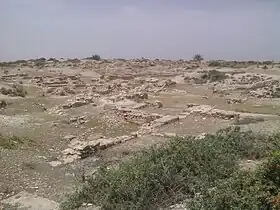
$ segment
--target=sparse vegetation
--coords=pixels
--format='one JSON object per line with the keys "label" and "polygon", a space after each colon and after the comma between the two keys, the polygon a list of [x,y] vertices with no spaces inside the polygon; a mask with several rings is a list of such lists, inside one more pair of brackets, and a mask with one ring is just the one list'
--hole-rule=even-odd
{"label": "sparse vegetation", "polygon": [[206,81],[208,80],[210,82],[215,82],[223,80],[227,78],[228,78],[228,77],[225,72],[221,72],[216,70],[213,70],[209,71],[202,75],[201,79],[205,80]]}
{"label": "sparse vegetation", "polygon": [[219,61],[215,60],[211,61],[210,61],[208,65],[211,67],[220,67],[221,65],[221,63]]}
{"label": "sparse vegetation", "polygon": [[14,84],[13,83],[12,88],[7,88],[3,87],[0,89],[0,93],[2,93],[4,95],[8,95],[14,97],[18,96],[20,97],[24,97],[28,94],[24,87],[22,85],[18,84]]}
{"label": "sparse vegetation", "polygon": [[45,62],[44,61],[42,62],[38,61],[40,62],[35,62],[35,66],[39,68],[43,68],[45,66]]}
{"label": "sparse vegetation", "polygon": [[79,59],[75,58],[73,59],[67,59],[67,62],[74,63],[80,63],[81,61]]}
{"label": "sparse vegetation", "polygon": [[33,142],[29,139],[24,137],[15,136],[15,135],[10,136],[6,136],[1,133],[0,134],[0,147],[6,149],[17,149],[19,145],[22,145],[26,143],[30,143]]}
{"label": "sparse vegetation", "polygon": [[273,61],[263,61],[262,64],[265,65],[272,65],[273,63]]}
{"label": "sparse vegetation", "polygon": [[46,61],[46,58],[45,58],[41,57],[43,58],[34,59],[30,59],[29,62],[33,62],[35,67],[39,68],[40,69],[44,67],[46,63],[47,59]]}
{"label": "sparse vegetation", "polygon": [[46,60],[46,58],[40,57],[42,58],[35,59],[34,62],[45,62]]}
{"label": "sparse vegetation", "polygon": [[254,65],[258,65],[263,63],[264,62],[248,61],[233,61],[217,60],[211,60],[213,61],[209,61],[208,65],[211,67],[217,67],[221,68],[225,67],[230,68],[244,68]]}
{"label": "sparse vegetation", "polygon": [[193,60],[196,61],[200,62],[204,60],[203,56],[200,54],[196,54],[193,56]]}
{"label": "sparse vegetation", "polygon": [[101,56],[96,54],[94,55],[93,55],[90,57],[85,58],[88,60],[93,60],[100,61],[101,60]]}
{"label": "sparse vegetation", "polygon": [[22,168],[24,169],[31,170],[35,170],[37,166],[37,163],[33,162],[25,162],[22,164]]}
{"label": "sparse vegetation", "polygon": [[216,188],[208,189],[201,193],[198,197],[194,199],[187,205],[188,209],[192,210],[203,209],[268,209],[275,210],[279,209],[280,205],[279,194],[280,196],[280,169],[279,171],[280,163],[280,150],[272,153],[268,160],[268,162],[259,167],[257,171],[237,171],[229,178],[219,181],[215,187]]}
{"label": "sparse vegetation", "polygon": [[8,104],[5,100],[1,100],[0,103],[0,109],[5,108],[6,108]]}
{"label": "sparse vegetation", "polygon": [[55,58],[50,58],[46,61],[57,62],[59,61]]}
{"label": "sparse vegetation", "polygon": [[13,64],[18,65],[20,64],[24,64],[28,62],[25,60],[17,60],[9,63]]}
{"label": "sparse vegetation", "polygon": [[13,84],[12,88],[13,88],[14,91],[13,94],[15,96],[25,97],[27,94],[27,90],[25,89],[24,88],[22,85],[18,84]]}
{"label": "sparse vegetation", "polygon": [[27,63],[27,61],[25,60],[15,60],[17,61],[2,62],[0,64],[1,67],[14,67],[20,65],[26,65]]}
{"label": "sparse vegetation", "polygon": [[[0,71],[1,76],[0,97],[0,130],[1,135],[0,160],[1,176],[8,178],[0,181],[0,201],[14,202],[10,196],[20,192],[14,198],[24,196],[39,199],[41,195],[47,203],[57,206],[56,202],[46,199],[62,200],[71,187],[81,181],[81,187],[62,204],[60,208],[69,210],[76,207],[99,206],[103,209],[166,209],[174,204],[183,204],[188,209],[267,209],[280,209],[279,174],[279,160],[280,134],[268,136],[279,128],[279,120],[280,76],[276,71],[277,64],[267,64],[268,71],[256,68],[257,63],[261,69],[266,64],[262,62],[246,61],[195,61],[139,58],[131,59],[102,59],[97,54],[87,59],[60,59],[56,62],[55,58],[8,62]],[[217,132],[218,127],[226,127],[233,124],[241,128],[226,129],[210,135],[204,134]],[[74,176],[69,179],[64,177],[65,169]],[[26,135],[37,141],[33,143],[20,135]],[[40,204],[33,201],[31,208],[38,209],[35,204]],[[200,135],[189,137],[177,137],[191,134]],[[252,129],[254,133],[242,131]],[[14,209],[22,208],[21,204]],[[173,138],[167,142],[168,136]]]}
{"label": "sparse vegetation", "polygon": [[[253,209],[250,207],[256,207],[256,209],[272,209],[271,198],[277,198],[279,187],[279,159],[273,159],[272,163],[277,163],[269,167],[270,171],[266,172],[263,176],[259,176],[245,172],[240,172],[237,161],[241,159],[257,159],[265,157],[273,150],[280,149],[280,135],[275,135],[266,137],[254,135],[252,132],[241,132],[239,127],[222,130],[215,134],[209,135],[202,139],[198,139],[194,137],[180,138],[176,138],[170,141],[170,143],[157,149],[153,148],[140,154],[131,160],[123,163],[118,167],[110,169],[103,167],[66,201],[61,205],[61,209],[73,209],[82,205],[82,203],[92,203],[108,210],[113,209],[157,209],[160,207],[166,207],[190,199],[191,202],[186,203],[190,209]],[[272,185],[268,180],[274,180],[275,184]],[[270,173],[273,178],[268,178]]]}

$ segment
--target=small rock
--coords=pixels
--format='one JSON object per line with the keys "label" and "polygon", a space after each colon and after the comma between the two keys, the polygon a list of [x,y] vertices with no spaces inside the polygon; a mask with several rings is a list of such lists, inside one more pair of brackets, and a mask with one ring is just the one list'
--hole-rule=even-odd
{"label": "small rock", "polygon": [[65,140],[70,141],[76,138],[78,138],[74,135],[66,135],[64,138]]}
{"label": "small rock", "polygon": [[138,103],[140,104],[136,104],[136,105],[131,108],[133,109],[142,109],[146,107],[148,105],[145,103]]}
{"label": "small rock", "polygon": [[100,134],[91,134],[87,139],[88,141],[92,141],[104,138],[104,136]]}
{"label": "small rock", "polygon": [[164,136],[169,137],[176,137],[178,135],[175,133],[164,133]]}
{"label": "small rock", "polygon": [[165,116],[164,116],[161,118],[155,120],[154,123],[155,126],[161,126],[172,123],[179,120],[179,117],[175,116],[167,115]]}
{"label": "small rock", "polygon": [[52,161],[48,163],[49,165],[53,167],[57,167],[63,164],[61,163],[63,162],[57,161]]}
{"label": "small rock", "polygon": [[204,139],[205,138],[207,134],[205,133],[203,133],[201,134],[197,136],[196,135],[196,139]]}

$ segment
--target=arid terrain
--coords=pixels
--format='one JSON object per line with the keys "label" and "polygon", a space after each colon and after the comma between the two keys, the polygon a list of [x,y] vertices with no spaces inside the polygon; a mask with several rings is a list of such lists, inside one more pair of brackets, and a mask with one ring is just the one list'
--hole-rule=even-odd
{"label": "arid terrain", "polygon": [[140,151],[152,146],[165,143],[172,136],[204,135],[232,125],[238,125],[245,130],[251,130],[258,133],[271,133],[279,131],[280,123],[280,64],[275,62],[265,62],[185,61],[156,60],[140,59],[126,60],[120,59],[108,60],[38,59],[34,60],[1,63],[0,72],[0,201],[0,209],[9,208],[17,203],[27,208],[28,204],[36,206],[29,209],[54,209],[76,185],[85,180],[102,164],[106,164],[110,167]]}

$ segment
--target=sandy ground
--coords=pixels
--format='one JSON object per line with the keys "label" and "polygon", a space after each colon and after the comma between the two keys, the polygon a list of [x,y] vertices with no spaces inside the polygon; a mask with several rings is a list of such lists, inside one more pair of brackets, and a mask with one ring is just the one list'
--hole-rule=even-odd
{"label": "sandy ground", "polygon": [[[0,71],[0,87],[13,89],[13,84],[21,84],[27,91],[26,97],[12,96],[0,93],[0,101],[5,101],[7,105],[0,109],[0,133],[6,136],[11,135],[27,138],[31,141],[20,143],[16,149],[0,148],[0,201],[21,192],[26,192],[52,201],[59,202],[87,175],[92,173],[101,163],[114,164],[140,150],[145,149],[155,144],[161,144],[167,141],[169,137],[175,136],[196,135],[213,132],[231,125],[238,124],[244,129],[248,129],[258,132],[277,132],[280,125],[280,90],[278,86],[280,75],[280,65],[269,66],[266,70],[254,64],[248,65],[243,68],[221,68],[209,67],[206,62],[200,64],[184,61],[111,60],[109,61],[82,61],[78,63],[68,62],[46,62],[44,66],[39,68],[32,62],[27,65],[18,64],[14,66],[2,67]],[[207,73],[214,69],[227,76],[216,79]]]}

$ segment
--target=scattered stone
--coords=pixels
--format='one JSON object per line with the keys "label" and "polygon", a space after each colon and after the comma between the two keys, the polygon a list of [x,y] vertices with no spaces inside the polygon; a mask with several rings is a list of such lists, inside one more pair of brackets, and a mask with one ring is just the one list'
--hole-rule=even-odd
{"label": "scattered stone", "polygon": [[80,125],[85,124],[87,121],[85,116],[76,116],[78,117],[74,117],[70,118],[68,122],[70,123],[68,124],[73,124]]}
{"label": "scattered stone", "polygon": [[164,107],[163,106],[162,102],[158,100],[153,101],[149,102],[146,103],[153,107],[160,108]]}
{"label": "scattered stone", "polygon": [[263,163],[265,161],[261,160],[263,161],[257,160],[243,160],[239,162],[239,168],[240,166],[241,170],[248,171],[253,171],[257,169],[259,165]]}
{"label": "scattered stone", "polygon": [[121,136],[113,138],[105,138],[95,139],[88,141],[82,141],[75,139],[70,142],[68,146],[70,147],[61,152],[63,155],[62,160],[64,164],[70,163],[78,159],[84,159],[88,157],[93,156],[98,150],[102,150],[107,149],[107,148],[130,140],[136,138],[136,135],[124,135],[126,136]]}
{"label": "scattered stone", "polygon": [[207,134],[206,133],[202,133],[202,134],[196,136],[196,139],[204,139],[205,138]]}
{"label": "scattered stone", "polygon": [[157,78],[147,78],[146,77],[145,82],[150,83],[156,83],[160,80]]}
{"label": "scattered stone", "polygon": [[146,103],[140,103],[136,104],[136,105],[131,108],[133,109],[142,109],[148,106],[147,105]]}
{"label": "scattered stone", "polygon": [[106,137],[100,134],[91,134],[87,139],[87,141],[92,141],[104,138]]}
{"label": "scattered stone", "polygon": [[157,86],[162,87],[170,87],[176,85],[176,82],[171,80],[172,79],[166,79],[168,80],[163,80],[158,82],[157,85]]}
{"label": "scattered stone", "polygon": [[234,98],[230,98],[226,99],[226,102],[229,104],[238,104],[242,103],[242,99]]}
{"label": "scattered stone", "polygon": [[155,101],[154,101],[153,105],[158,108],[162,108],[163,106],[162,102],[157,100]]}
{"label": "scattered stone", "polygon": [[162,115],[156,114],[151,114],[146,112],[130,109],[122,108],[117,110],[119,115],[123,117],[126,121],[141,125],[147,123],[154,121],[154,120],[159,118],[163,116]]}
{"label": "scattered stone", "polygon": [[47,163],[52,167],[57,167],[63,164],[61,163],[63,162],[57,161],[52,161]]}
{"label": "scattered stone", "polygon": [[68,135],[64,137],[65,140],[70,141],[76,138],[76,136],[74,135]]}
{"label": "scattered stone", "polygon": [[163,133],[164,136],[167,137],[171,138],[172,137],[176,137],[178,135],[175,133]]}
{"label": "scattered stone", "polygon": [[93,88],[93,91],[98,94],[103,95],[104,95],[108,94],[112,91],[110,87],[100,87],[98,88]]}
{"label": "scattered stone", "polygon": [[148,99],[148,94],[147,93],[143,93],[139,92],[140,93],[132,93],[125,96],[127,99],[132,99],[136,101],[145,100],[143,99]]}
{"label": "scattered stone", "polygon": [[216,109],[214,107],[207,105],[198,105],[200,106],[195,106],[191,107],[186,111],[188,111],[192,114],[198,114],[202,116],[208,116],[216,118],[226,119],[227,120],[234,119],[239,116],[239,113],[232,111],[228,111],[224,110]]}
{"label": "scattered stone", "polygon": [[153,125],[151,126],[156,127],[161,127],[161,126],[175,122],[179,120],[179,117],[177,116],[165,115],[167,116],[163,116],[162,118],[157,119],[153,121]]}
{"label": "scattered stone", "polygon": [[34,194],[31,194],[25,191],[23,191],[5,200],[2,200],[1,204],[12,206],[18,209],[20,209],[25,210],[23,209],[30,210],[58,210],[59,206],[59,204],[53,201],[49,200],[45,198],[40,197]]}

